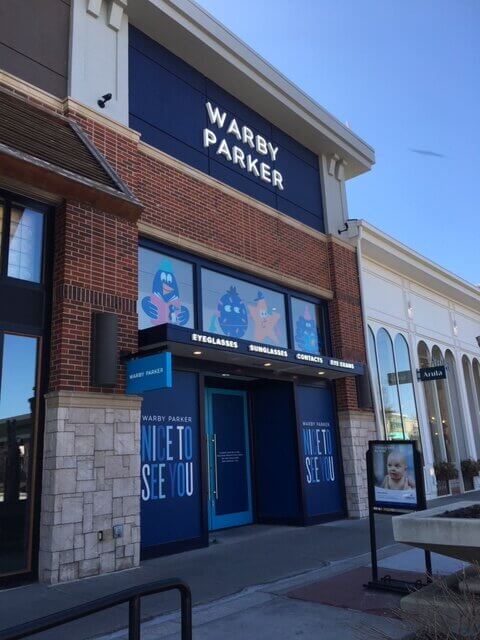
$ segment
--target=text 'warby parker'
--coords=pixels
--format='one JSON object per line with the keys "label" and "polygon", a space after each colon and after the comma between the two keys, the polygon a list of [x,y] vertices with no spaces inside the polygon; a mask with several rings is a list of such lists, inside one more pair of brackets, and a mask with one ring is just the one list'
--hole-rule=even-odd
{"label": "text 'warby parker'", "polygon": [[[229,161],[281,191],[284,190],[282,174],[267,163],[247,152],[235,144],[230,145],[226,138],[222,138],[209,127],[203,129],[203,144],[204,148],[214,147],[216,155],[222,156]],[[271,162],[275,162],[279,149],[264,137],[254,133],[252,129],[245,125],[240,126],[235,118],[227,118],[227,113],[207,102],[206,108],[210,124],[230,135],[262,156],[268,157]]]}

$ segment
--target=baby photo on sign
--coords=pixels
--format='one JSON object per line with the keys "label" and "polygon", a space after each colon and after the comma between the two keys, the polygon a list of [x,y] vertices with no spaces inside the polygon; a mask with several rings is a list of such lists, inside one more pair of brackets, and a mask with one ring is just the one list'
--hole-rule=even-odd
{"label": "baby photo on sign", "polygon": [[414,450],[411,444],[390,442],[392,443],[375,443],[373,447],[373,460],[375,491],[375,502],[380,505],[382,503],[394,504],[398,503],[399,507],[403,504],[413,505],[417,503],[417,495],[415,483]]}

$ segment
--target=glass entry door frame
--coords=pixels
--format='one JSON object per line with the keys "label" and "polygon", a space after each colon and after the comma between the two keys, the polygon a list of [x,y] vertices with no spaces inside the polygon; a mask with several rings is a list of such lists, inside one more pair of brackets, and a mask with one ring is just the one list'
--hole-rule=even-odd
{"label": "glass entry door frame", "polygon": [[[9,465],[14,468],[18,459],[22,459],[20,475],[21,487],[15,502],[13,495],[17,493],[17,473],[10,482],[9,502],[25,511],[25,526],[23,531],[24,551],[22,562],[15,566],[0,566],[0,588],[11,587],[36,579],[39,553],[43,441],[45,417],[45,407],[44,396],[48,389],[49,359],[51,346],[50,336],[52,301],[54,221],[55,205],[36,201],[24,196],[0,189],[0,299],[14,299],[17,303],[0,307],[0,388],[12,374],[12,365],[3,362],[5,354],[5,343],[14,338],[36,340],[35,371],[29,370],[34,377],[32,395],[28,394],[30,405],[30,434],[27,442],[20,441],[15,445],[15,435],[11,418],[24,430],[28,411],[19,416],[3,415],[0,419],[5,433],[7,421],[10,428],[10,452]],[[30,254],[23,240],[34,241],[35,248],[33,266],[23,262]],[[30,227],[28,215],[25,221],[25,228],[18,232],[23,223],[17,219],[22,212],[30,212],[38,223]],[[9,519],[6,513],[5,495],[3,497],[2,511],[3,527]],[[27,271],[13,268],[26,265]],[[22,366],[16,361],[13,368]]]}
{"label": "glass entry door frame", "polygon": [[[44,416],[41,404],[41,399],[43,391],[42,382],[44,339],[35,333],[23,333],[3,330],[2,323],[0,323],[0,390],[3,386],[3,378],[9,375],[9,371],[4,370],[3,361],[5,340],[9,338],[25,339],[35,341],[35,362],[33,374],[34,382],[31,399],[32,409],[29,422],[31,427],[27,437],[28,447],[28,465],[23,469],[26,476],[23,482],[25,490],[17,495],[18,506],[22,505],[25,517],[24,528],[24,564],[15,569],[5,570],[0,566],[0,588],[14,586],[36,576],[36,563],[38,559],[38,550],[37,545],[39,538],[38,532],[40,500],[39,489],[41,472],[39,454],[40,421]],[[2,500],[0,519],[2,527],[6,502]],[[0,416],[0,434],[6,422]]]}
{"label": "glass entry door frame", "polygon": [[[209,530],[215,530],[244,525],[252,523],[253,517],[251,454],[248,413],[247,391],[224,388],[214,388],[206,387],[205,392],[205,423],[207,447],[207,456],[209,497],[208,504],[208,518]],[[222,488],[222,480],[218,465],[223,453],[218,450],[218,440],[216,431],[213,404],[214,395],[222,395],[238,397],[242,398],[243,418],[243,432],[245,448],[245,476],[248,508],[244,510],[228,513],[219,513],[218,505]]]}

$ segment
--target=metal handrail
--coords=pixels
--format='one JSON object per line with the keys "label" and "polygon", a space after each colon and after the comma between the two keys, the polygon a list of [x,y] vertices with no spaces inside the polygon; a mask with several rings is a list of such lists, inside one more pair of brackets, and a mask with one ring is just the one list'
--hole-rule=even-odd
{"label": "metal handrail", "polygon": [[128,627],[129,631],[128,640],[140,640],[140,629],[141,625],[140,602],[141,597],[172,590],[179,590],[181,598],[181,640],[192,640],[192,601],[190,588],[185,582],[176,578],[152,582],[143,585],[131,587],[122,591],[114,593],[80,605],[17,625],[0,631],[0,640],[19,640],[27,637],[82,618],[121,604],[128,603],[129,607]]}

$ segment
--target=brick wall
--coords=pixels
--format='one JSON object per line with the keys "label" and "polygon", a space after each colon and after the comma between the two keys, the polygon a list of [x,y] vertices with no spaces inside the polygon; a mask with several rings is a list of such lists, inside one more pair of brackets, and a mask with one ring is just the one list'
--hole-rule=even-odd
{"label": "brick wall", "polygon": [[[55,252],[53,286],[52,336],[50,379],[49,390],[99,390],[90,386],[91,332],[92,315],[94,311],[104,311],[116,313],[119,317],[120,348],[134,352],[137,347],[137,321],[136,310],[137,284],[137,255],[138,235],[136,225],[112,215],[97,211],[78,203],[70,202],[56,211],[55,228]],[[123,381],[121,376],[115,391],[123,391]]]}
{"label": "brick wall", "polygon": [[[329,303],[329,316],[333,351],[335,356],[358,362],[366,362],[365,347],[356,251],[349,246],[330,240],[328,248],[331,283],[335,298]],[[358,407],[355,380],[351,376],[336,382],[338,410],[354,410]]]}

